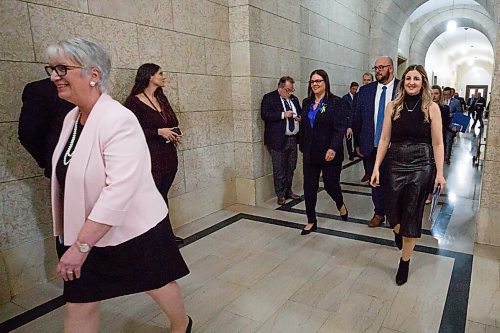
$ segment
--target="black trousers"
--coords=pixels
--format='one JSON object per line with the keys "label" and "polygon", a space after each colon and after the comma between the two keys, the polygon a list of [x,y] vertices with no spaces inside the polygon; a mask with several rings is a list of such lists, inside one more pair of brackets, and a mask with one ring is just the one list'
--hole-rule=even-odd
{"label": "black trousers", "polygon": [[478,111],[480,110],[476,111],[476,116],[473,123],[471,127],[472,130],[474,130],[476,123],[479,121],[481,129],[483,126],[484,128],[483,117],[483,111]]}
{"label": "black trousers", "polygon": [[281,150],[276,150],[269,148],[269,151],[272,159],[273,175],[275,193],[279,197],[285,197],[291,190],[293,179],[293,175],[296,168],[297,160],[297,136],[287,136],[285,147]]}
{"label": "black trousers", "polygon": [[316,213],[317,193],[319,186],[319,182],[320,174],[322,174],[325,190],[335,202],[337,209],[341,208],[344,202],[340,184],[340,178],[342,167],[341,163],[324,165],[310,164],[304,162],[303,166],[304,184],[304,192],[306,211],[308,223],[317,223]]}
{"label": "black trousers", "polygon": [[[381,186],[377,187],[371,187],[372,193],[372,199],[374,206],[374,213],[381,216],[385,216],[385,207],[383,189],[382,190],[383,184],[383,178],[385,170],[385,162],[383,161],[379,169],[380,181]],[[371,177],[373,172],[378,148],[375,146],[370,155],[365,156],[363,161],[366,161],[366,167],[365,171],[366,171],[369,177]]]}
{"label": "black trousers", "polygon": [[348,152],[349,158],[351,158],[355,156],[355,154],[353,146],[353,140],[351,135],[351,138],[347,139],[347,138],[345,139],[346,147]]}

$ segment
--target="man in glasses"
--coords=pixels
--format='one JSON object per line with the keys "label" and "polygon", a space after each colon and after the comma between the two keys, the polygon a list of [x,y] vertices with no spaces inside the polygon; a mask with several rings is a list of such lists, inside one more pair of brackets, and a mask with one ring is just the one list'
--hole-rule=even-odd
{"label": "man in glasses", "polygon": [[301,108],[298,99],[293,95],[294,89],[294,80],[289,76],[284,76],[279,80],[277,90],[268,93],[263,97],[261,105],[261,117],[264,121],[265,125],[264,134],[264,143],[267,147],[271,155],[273,169],[274,187],[277,198],[278,205],[284,205],[287,199],[297,199],[301,198],[292,191],[292,184],[294,171],[297,163],[297,137],[299,129],[300,116]]}
{"label": "man in glasses", "polygon": [[[22,95],[22,100],[23,104],[21,110],[18,127],[18,134],[20,142],[36,161],[40,167],[44,169],[44,175],[50,178],[51,174],[51,161],[53,152],[58,141],[64,119],[67,113],[74,108],[73,104],[59,98],[56,87],[49,78],[29,83],[25,86]],[[58,68],[61,72],[57,75],[63,74],[63,68]],[[52,69],[46,69],[47,73],[52,72]]]}
{"label": "man in glasses", "polygon": [[[376,81],[365,85],[361,87],[353,102],[353,110],[354,112],[352,124],[348,125],[353,129],[354,145],[358,155],[366,160],[366,171],[367,175],[371,176],[374,166],[376,155],[381,134],[385,108],[390,101],[395,97],[399,80],[395,79],[393,61],[389,56],[381,56],[376,59],[374,68]],[[374,187],[372,190],[372,200],[374,204],[374,215],[368,224],[369,227],[377,227],[385,221],[385,213],[383,193],[381,187]]]}

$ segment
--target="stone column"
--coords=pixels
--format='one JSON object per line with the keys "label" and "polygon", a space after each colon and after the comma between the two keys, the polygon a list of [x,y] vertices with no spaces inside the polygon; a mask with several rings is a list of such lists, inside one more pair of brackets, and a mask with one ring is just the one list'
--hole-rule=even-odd
{"label": "stone column", "polygon": [[476,218],[476,230],[477,234],[476,241],[477,243],[500,246],[500,115],[498,111],[500,104],[500,5],[500,1],[496,1],[495,9],[497,41],[495,48],[495,63],[491,95],[490,100],[490,108],[484,166],[482,186],[479,211]]}
{"label": "stone column", "polygon": [[300,33],[300,5],[298,0],[275,1],[269,0],[230,0],[229,17],[232,81],[233,117],[234,125],[236,182],[237,202],[242,204],[255,205],[274,196],[270,156],[263,144],[263,134],[264,124],[260,117],[260,102],[264,94],[277,88],[278,79],[284,75],[290,75],[298,80],[300,72],[300,55],[298,50]]}

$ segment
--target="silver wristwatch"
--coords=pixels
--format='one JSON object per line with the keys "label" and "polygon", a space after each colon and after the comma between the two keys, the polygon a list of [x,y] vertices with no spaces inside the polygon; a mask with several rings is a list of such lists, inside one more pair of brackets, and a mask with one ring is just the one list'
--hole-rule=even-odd
{"label": "silver wristwatch", "polygon": [[81,253],[88,253],[90,251],[91,247],[88,243],[81,243],[78,241],[74,242]]}

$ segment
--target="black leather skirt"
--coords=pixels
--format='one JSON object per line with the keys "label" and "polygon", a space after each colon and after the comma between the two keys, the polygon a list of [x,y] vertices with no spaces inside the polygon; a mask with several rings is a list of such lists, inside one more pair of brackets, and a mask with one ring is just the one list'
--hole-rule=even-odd
{"label": "black leather skirt", "polygon": [[417,238],[421,237],[422,220],[426,198],[430,187],[434,180],[434,172],[435,164],[433,154],[432,145],[425,143],[392,143],[386,155],[386,172],[383,181],[384,196],[386,209],[386,215],[390,225],[392,228],[400,223],[400,234],[405,237],[413,238]]}

